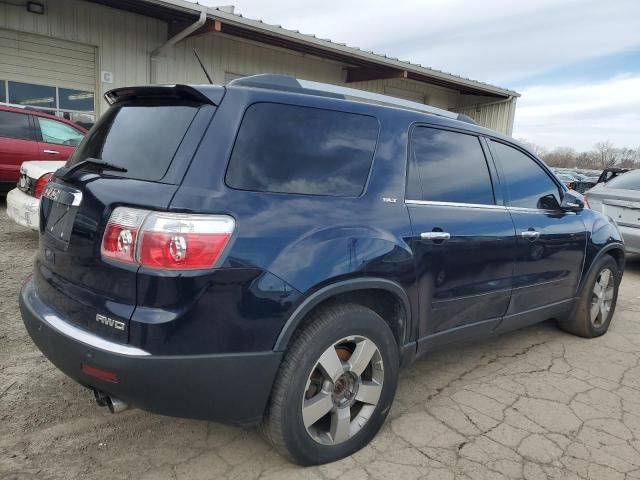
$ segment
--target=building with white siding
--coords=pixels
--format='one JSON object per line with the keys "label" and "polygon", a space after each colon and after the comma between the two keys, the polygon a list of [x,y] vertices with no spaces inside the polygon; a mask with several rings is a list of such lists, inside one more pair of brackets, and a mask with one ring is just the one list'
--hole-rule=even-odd
{"label": "building with white siding", "polygon": [[88,125],[107,107],[101,96],[111,88],[154,83],[207,83],[206,78],[193,53],[196,48],[215,83],[225,83],[234,78],[260,73],[288,74],[299,78],[352,87],[407,99],[466,114],[482,125],[511,135],[518,92],[424,67],[246,18],[233,13],[232,7],[210,8],[182,0],[38,0],[34,2],[0,1],[0,103],[21,104],[53,112]]}

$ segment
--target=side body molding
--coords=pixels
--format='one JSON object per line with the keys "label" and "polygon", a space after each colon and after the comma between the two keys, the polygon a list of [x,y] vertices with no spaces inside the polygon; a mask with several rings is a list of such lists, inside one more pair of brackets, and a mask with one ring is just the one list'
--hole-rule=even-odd
{"label": "side body molding", "polygon": [[404,289],[398,284],[389,280],[371,277],[362,277],[336,282],[321,288],[310,295],[299,305],[289,318],[282,329],[276,341],[274,348],[275,351],[285,351],[291,337],[298,326],[312,309],[323,301],[336,295],[348,292],[369,289],[376,289],[388,291],[401,301],[404,311],[405,325],[402,326],[403,333],[403,339],[401,343],[407,343],[410,339],[405,338],[409,331],[408,326],[411,325],[411,310],[409,298]]}

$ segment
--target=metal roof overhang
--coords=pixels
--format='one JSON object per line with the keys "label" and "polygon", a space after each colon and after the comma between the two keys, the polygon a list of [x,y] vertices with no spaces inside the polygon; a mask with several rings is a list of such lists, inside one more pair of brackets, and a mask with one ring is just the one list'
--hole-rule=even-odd
{"label": "metal roof overhang", "polygon": [[468,95],[492,96],[499,98],[520,97],[517,92],[413,64],[315,37],[256,20],[252,20],[220,9],[210,8],[182,0],[84,0],[166,21],[169,25],[169,37],[197,19],[203,9],[208,15],[207,23],[192,35],[196,35],[214,32],[221,33],[303,53],[343,63],[347,66],[347,83],[368,80],[391,78],[404,78],[452,89]]}

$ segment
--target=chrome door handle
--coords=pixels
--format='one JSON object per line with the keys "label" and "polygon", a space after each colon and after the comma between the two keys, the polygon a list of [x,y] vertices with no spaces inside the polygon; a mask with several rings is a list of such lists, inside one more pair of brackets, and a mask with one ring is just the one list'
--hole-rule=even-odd
{"label": "chrome door handle", "polygon": [[61,152],[53,150],[45,149],[44,151],[43,149],[43,153],[50,154],[58,154]]}
{"label": "chrome door handle", "polygon": [[451,235],[447,232],[435,231],[431,231],[433,232],[424,232],[420,234],[421,239],[426,240],[449,240]]}
{"label": "chrome door handle", "polygon": [[540,232],[533,230],[529,230],[527,231],[523,231],[521,234],[522,238],[526,239],[530,241],[534,241],[538,239],[540,236]]}

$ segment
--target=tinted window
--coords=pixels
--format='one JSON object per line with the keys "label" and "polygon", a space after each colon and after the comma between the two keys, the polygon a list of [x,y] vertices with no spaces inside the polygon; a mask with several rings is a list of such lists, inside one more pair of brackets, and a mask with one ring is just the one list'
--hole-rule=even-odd
{"label": "tinted window", "polygon": [[18,139],[25,139],[27,140],[31,139],[31,131],[29,123],[29,115],[19,113],[4,111],[0,111],[0,137],[4,137]]}
{"label": "tinted window", "polygon": [[640,190],[640,172],[628,172],[630,173],[625,173],[618,176],[606,183],[606,187],[610,188],[632,190]]}
{"label": "tinted window", "polygon": [[90,112],[94,110],[94,93],[90,92],[60,88],[58,89],[59,105],[60,109],[79,111],[88,111]]}
{"label": "tinted window", "polygon": [[516,149],[495,141],[491,141],[492,150],[501,166],[504,174],[507,193],[507,202],[509,206],[528,208],[534,208],[554,210],[559,208],[560,199],[559,188],[546,172],[532,158]]}
{"label": "tinted window", "polygon": [[77,146],[83,138],[83,134],[78,130],[64,123],[50,119],[37,117],[41,132],[43,142],[57,144],[72,146]]}
{"label": "tinted window", "polygon": [[470,135],[424,127],[414,129],[411,137],[409,173],[406,197],[413,200],[420,200],[480,204],[494,204],[493,189],[485,157],[478,138]]}
{"label": "tinted window", "polygon": [[230,187],[247,190],[341,196],[357,196],[363,191],[371,165],[378,134],[378,121],[374,118],[361,115],[297,106],[262,103],[249,106],[242,122],[233,151],[225,180]]}
{"label": "tinted window", "polygon": [[89,157],[100,159],[128,169],[127,173],[107,172],[111,174],[146,180],[159,180],[164,176],[180,144],[197,112],[197,107],[191,106],[157,105],[129,105],[112,107],[101,117],[79,146],[70,163],[74,164]]}
{"label": "tinted window", "polygon": [[6,103],[6,81],[2,80],[0,80],[0,103]]}
{"label": "tinted window", "polygon": [[9,81],[9,102],[15,104],[45,108],[56,108],[56,88],[52,87],[25,83]]}

